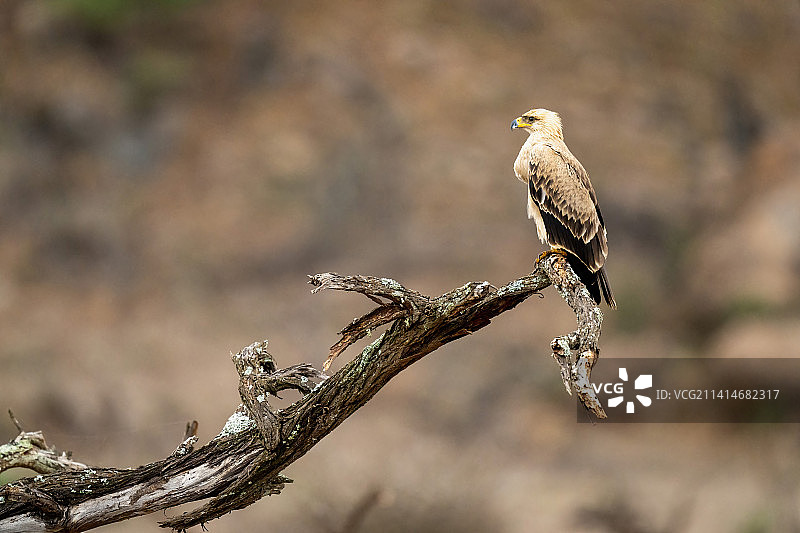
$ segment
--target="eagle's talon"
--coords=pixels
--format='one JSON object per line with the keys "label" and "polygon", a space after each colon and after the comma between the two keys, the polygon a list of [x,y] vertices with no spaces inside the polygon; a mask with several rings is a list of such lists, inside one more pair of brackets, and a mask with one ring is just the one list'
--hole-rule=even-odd
{"label": "eagle's talon", "polygon": [[548,257],[552,255],[559,255],[566,258],[568,253],[563,250],[556,248],[552,248],[541,253],[538,257],[535,263],[537,265],[544,261]]}

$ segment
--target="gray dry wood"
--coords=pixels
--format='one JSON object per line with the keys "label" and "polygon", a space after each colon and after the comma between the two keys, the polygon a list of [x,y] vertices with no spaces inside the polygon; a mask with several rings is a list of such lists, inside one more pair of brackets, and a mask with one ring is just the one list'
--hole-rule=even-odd
{"label": "gray dry wood", "polygon": [[[194,510],[162,521],[161,527],[183,530],[245,507],[267,495],[279,493],[289,479],[279,474],[362,406],[402,370],[443,345],[485,327],[496,317],[553,283],[576,314],[578,330],[554,339],[552,348],[568,392],[575,390],[582,403],[599,418],[606,417],[589,384],[590,370],[597,359],[602,314],[560,253],[547,253],[540,258],[533,272],[496,289],[487,282],[472,282],[432,299],[389,279],[365,276],[343,276],[330,272],[309,277],[315,291],[331,289],[363,293],[379,306],[341,330],[342,339],[331,347],[326,366],[348,346],[385,323],[389,328],[330,378],[306,363],[278,370],[265,341],[252,344],[232,357],[240,378],[239,389],[242,402],[218,436],[204,446],[194,450],[195,437],[189,427],[185,439],[168,458],[132,469],[89,468],[49,449],[40,433],[20,432],[20,437],[0,448],[0,471],[19,465],[45,473],[0,487],[0,532],[85,531],[122,520],[171,508],[189,502],[211,499]],[[286,389],[298,389],[304,397],[284,409],[273,409],[268,399]]]}

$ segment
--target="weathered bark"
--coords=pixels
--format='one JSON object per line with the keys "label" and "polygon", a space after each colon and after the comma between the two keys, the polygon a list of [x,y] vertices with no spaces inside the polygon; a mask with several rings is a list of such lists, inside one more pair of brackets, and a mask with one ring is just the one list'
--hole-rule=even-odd
{"label": "weathered bark", "polygon": [[[162,521],[161,526],[181,531],[251,504],[266,495],[278,493],[290,480],[279,473],[305,453],[364,404],[402,370],[443,345],[487,326],[493,318],[553,283],[576,314],[579,329],[553,340],[552,347],[568,391],[574,389],[585,406],[599,417],[606,417],[589,384],[589,374],[597,356],[602,314],[561,254],[544,254],[532,273],[497,289],[486,282],[472,282],[433,299],[408,289],[391,279],[362,276],[342,276],[332,273],[310,276],[314,291],[333,289],[363,293],[379,306],[342,330],[342,339],[331,348],[326,366],[347,347],[383,323],[390,327],[330,378],[307,364],[277,370],[265,340],[246,347],[232,358],[240,377],[239,389],[242,402],[218,436],[201,448],[193,450],[196,429],[187,428],[185,439],[169,458],[133,469],[85,468],[80,463],[36,462],[38,472],[51,472],[0,487],[0,531],[82,531],[189,502],[212,498],[193,511]],[[22,432],[3,452],[14,467],[31,451],[21,444],[33,434]],[[289,388],[299,390],[305,396],[284,409],[273,409],[268,398]],[[40,440],[37,447],[42,456],[55,453]]]}

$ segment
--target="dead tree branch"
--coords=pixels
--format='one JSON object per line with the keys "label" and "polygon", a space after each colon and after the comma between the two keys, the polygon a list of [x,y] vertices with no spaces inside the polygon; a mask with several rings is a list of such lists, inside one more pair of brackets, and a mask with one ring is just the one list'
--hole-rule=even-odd
{"label": "dead tree branch", "polygon": [[[576,314],[578,330],[554,339],[552,347],[568,392],[574,389],[585,406],[601,418],[605,416],[589,384],[590,370],[597,358],[602,314],[561,254],[544,255],[532,273],[496,289],[487,282],[472,282],[432,299],[387,278],[319,274],[309,278],[316,291],[330,289],[362,293],[379,306],[341,330],[342,339],[331,347],[326,366],[346,348],[381,325],[390,324],[386,330],[330,378],[306,363],[279,370],[267,349],[267,341],[254,343],[233,356],[242,402],[217,437],[195,450],[196,426],[190,424],[178,448],[166,459],[132,469],[89,468],[49,449],[40,433],[21,433],[14,441],[0,448],[0,470],[14,466],[25,466],[46,474],[0,486],[0,532],[41,531],[84,531],[129,518],[211,498],[207,503],[191,511],[162,521],[161,526],[181,531],[249,505],[267,495],[279,493],[290,480],[280,474],[364,404],[402,370],[443,345],[487,326],[491,320],[553,283]],[[284,409],[273,409],[269,400],[288,388],[298,390],[304,397]]]}
{"label": "dead tree branch", "polygon": [[31,432],[24,431],[21,424],[9,409],[8,413],[12,421],[19,432],[18,436],[8,444],[0,445],[0,472],[15,467],[27,468],[41,474],[46,474],[68,470],[82,470],[88,467],[84,464],[73,461],[68,453],[59,453],[54,448],[48,447],[41,431]]}

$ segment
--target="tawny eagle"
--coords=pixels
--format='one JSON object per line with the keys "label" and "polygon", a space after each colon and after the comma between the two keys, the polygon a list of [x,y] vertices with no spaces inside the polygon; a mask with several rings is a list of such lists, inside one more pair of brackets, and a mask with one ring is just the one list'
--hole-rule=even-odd
{"label": "tawny eagle", "polygon": [[533,109],[512,121],[511,129],[523,129],[529,133],[529,137],[523,145],[515,162],[514,169],[516,176],[527,185],[527,214],[535,221],[538,238],[552,248],[565,251],[570,265],[589,291],[595,302],[599,304],[602,296],[611,308],[617,308],[604,267],[608,251],[606,230],[594,190],[585,169],[564,143],[561,119],[557,113],[544,109]]}

